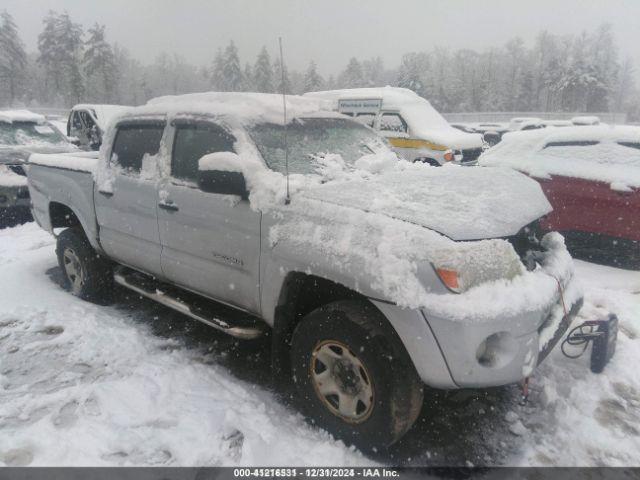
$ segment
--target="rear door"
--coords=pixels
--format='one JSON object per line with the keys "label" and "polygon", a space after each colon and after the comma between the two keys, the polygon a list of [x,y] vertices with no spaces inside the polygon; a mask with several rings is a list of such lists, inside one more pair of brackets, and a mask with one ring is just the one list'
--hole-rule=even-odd
{"label": "rear door", "polygon": [[157,157],[165,126],[164,121],[138,121],[129,123],[122,123],[118,126],[107,167],[107,172],[101,174],[96,185],[95,200],[100,239],[101,244],[107,254],[118,261],[157,276],[161,276],[160,255],[161,249],[157,216],[158,192]]}
{"label": "rear door", "polygon": [[197,185],[198,160],[208,153],[234,151],[235,139],[222,125],[207,121],[184,121],[176,120],[171,151],[170,177],[164,180],[160,190],[159,228],[162,245],[162,267],[165,277],[177,284],[212,298],[259,314],[260,213],[251,210],[249,202],[234,196],[202,192]]}

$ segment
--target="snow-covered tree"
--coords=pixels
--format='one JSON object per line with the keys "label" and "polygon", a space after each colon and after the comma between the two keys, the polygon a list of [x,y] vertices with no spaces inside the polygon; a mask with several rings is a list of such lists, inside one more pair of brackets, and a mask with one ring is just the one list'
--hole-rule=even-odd
{"label": "snow-covered tree", "polygon": [[353,56],[349,61],[346,68],[339,76],[338,81],[342,88],[351,88],[364,87],[365,83],[361,63]]}
{"label": "snow-covered tree", "polygon": [[[273,68],[275,79],[276,89],[276,93],[280,93],[284,91],[285,93],[290,94],[292,93],[292,86],[288,70],[286,66],[282,67],[280,61],[280,59],[276,59],[273,64]],[[284,86],[283,83],[283,75],[284,77]]]}
{"label": "snow-covered tree", "polygon": [[322,78],[317,71],[317,67],[313,59],[309,64],[304,77],[304,88],[303,88],[305,92],[311,92],[321,90],[323,87],[324,82]]}
{"label": "snow-covered tree", "polygon": [[274,72],[271,63],[270,57],[266,48],[263,46],[257,58],[253,69],[255,90],[258,92],[270,93],[274,92]]}
{"label": "snow-covered tree", "polygon": [[27,56],[24,45],[19,36],[17,28],[12,16],[5,10],[0,15],[0,79],[4,88],[0,89],[0,96],[5,96],[8,100],[8,104],[12,105],[16,99],[23,91],[24,81],[27,64]]}
{"label": "snow-covered tree", "polygon": [[80,65],[83,44],[82,40],[83,30],[80,24],[73,23],[67,11],[61,14],[51,10],[43,21],[45,27],[43,31],[38,37],[38,47],[40,54],[37,61],[45,68],[46,82],[49,87],[49,98],[44,100],[54,103],[62,103],[68,106],[79,101],[84,97],[84,83]]}
{"label": "snow-covered tree", "polygon": [[109,103],[113,101],[113,95],[115,88],[115,81],[117,77],[116,66],[112,46],[106,41],[105,34],[105,26],[96,24],[87,31],[89,37],[85,43],[85,48],[83,60],[84,72],[88,80],[87,91],[97,101],[104,103]]}
{"label": "snow-covered tree", "polygon": [[230,41],[224,52],[222,59],[222,64],[219,81],[220,83],[219,88],[223,91],[243,91],[244,78],[237,49],[234,42]]}

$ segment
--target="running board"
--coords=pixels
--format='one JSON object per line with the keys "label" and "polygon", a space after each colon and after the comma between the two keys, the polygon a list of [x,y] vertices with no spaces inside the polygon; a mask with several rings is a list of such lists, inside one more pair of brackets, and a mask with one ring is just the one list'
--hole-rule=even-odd
{"label": "running board", "polygon": [[118,284],[137,293],[234,337],[242,339],[255,339],[264,334],[267,326],[261,319],[250,314],[222,304],[204,298],[198,295],[158,281],[149,276],[126,267],[118,267],[114,273],[114,281]]}

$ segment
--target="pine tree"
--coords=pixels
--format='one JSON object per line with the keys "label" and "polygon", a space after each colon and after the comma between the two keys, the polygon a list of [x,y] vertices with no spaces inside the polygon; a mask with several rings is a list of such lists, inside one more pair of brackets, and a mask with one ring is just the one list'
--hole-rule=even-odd
{"label": "pine tree", "polygon": [[[287,94],[291,94],[293,90],[288,71],[286,65],[282,69],[281,64],[279,59],[275,59],[273,66],[274,75],[276,79],[275,83],[277,87],[276,88],[276,93],[280,93],[284,91]],[[284,75],[284,85],[282,80]]]}
{"label": "pine tree", "polygon": [[244,68],[243,79],[244,77],[244,83],[243,87],[244,91],[251,92],[256,91],[254,74],[252,66],[247,62]]}
{"label": "pine tree", "polygon": [[27,56],[24,47],[24,45],[19,37],[17,28],[11,15],[5,10],[0,15],[0,78],[3,84],[7,86],[8,93],[9,105],[12,105],[17,96],[21,92],[27,64]]}
{"label": "pine tree", "polygon": [[254,78],[255,88],[257,92],[271,93],[274,92],[274,72],[271,64],[270,57],[264,45],[256,60],[254,67]]}
{"label": "pine tree", "polygon": [[321,90],[323,87],[324,82],[321,76],[317,72],[317,68],[315,63],[312,59],[310,62],[304,77],[304,92],[311,92]]}
{"label": "pine tree", "polygon": [[46,100],[50,102],[64,102],[65,106],[69,106],[84,97],[84,82],[80,68],[82,48],[83,44],[82,39],[83,31],[81,26],[72,22],[70,16],[66,12],[59,14],[51,10],[43,21],[45,27],[43,31],[38,37],[38,47],[40,54],[37,60],[44,68],[47,79],[46,83],[49,92],[53,91],[54,95],[50,95]]}
{"label": "pine tree", "polygon": [[222,91],[242,91],[244,82],[243,73],[241,67],[237,48],[234,42],[230,41],[224,52],[222,64],[221,76],[220,80],[221,84],[220,86]]}
{"label": "pine tree", "polygon": [[362,67],[359,61],[354,57],[352,57],[349,62],[346,68],[340,75],[338,81],[342,88],[351,88],[364,87],[365,85],[363,74]]}
{"label": "pine tree", "polygon": [[107,42],[105,38],[105,26],[96,23],[93,27],[88,30],[89,37],[85,44],[85,50],[83,60],[85,75],[92,80],[88,84],[96,86],[98,82],[101,88],[93,90],[99,90],[94,96],[103,103],[109,103],[112,99],[115,86],[116,72],[116,66],[112,47]]}
{"label": "pine tree", "polygon": [[224,55],[222,49],[219,47],[214,58],[211,70],[211,77],[210,82],[213,88],[217,90],[222,90],[223,77]]}

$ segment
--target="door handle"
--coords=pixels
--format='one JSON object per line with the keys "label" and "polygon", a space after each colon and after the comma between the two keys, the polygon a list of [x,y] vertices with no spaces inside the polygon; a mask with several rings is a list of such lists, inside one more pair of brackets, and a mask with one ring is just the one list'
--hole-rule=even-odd
{"label": "door handle", "polygon": [[169,211],[177,211],[179,210],[178,206],[174,203],[170,201],[159,201],[158,206],[162,209]]}
{"label": "door handle", "polygon": [[111,197],[115,194],[111,191],[103,190],[98,190],[99,193],[104,196],[109,197]]}

